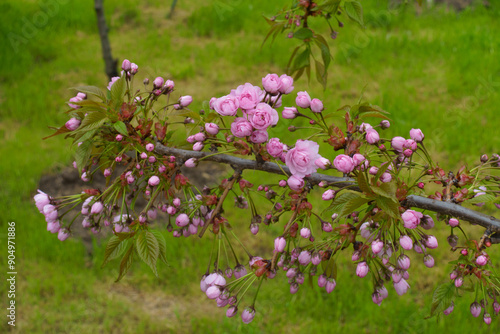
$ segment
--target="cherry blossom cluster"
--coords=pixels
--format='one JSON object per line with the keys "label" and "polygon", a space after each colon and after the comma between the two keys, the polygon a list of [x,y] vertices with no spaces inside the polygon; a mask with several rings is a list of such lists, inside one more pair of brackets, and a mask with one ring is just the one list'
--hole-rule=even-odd
{"label": "cherry blossom cluster", "polygon": [[[206,272],[201,274],[200,289],[220,307],[227,307],[226,315],[231,318],[239,312],[244,323],[250,323],[255,317],[257,296],[263,282],[276,277],[287,281],[292,295],[301,288],[307,276],[315,277],[318,286],[332,294],[337,285],[337,260],[348,249],[352,260],[352,276],[371,277],[373,284],[372,301],[379,305],[394,290],[397,295],[404,295],[410,288],[411,252],[417,253],[427,268],[434,268],[435,260],[431,252],[438,247],[438,241],[431,231],[438,226],[435,219],[452,230],[447,242],[459,255],[447,286],[453,288],[453,297],[462,292],[464,281],[476,286],[476,301],[470,312],[476,317],[483,309],[483,320],[489,324],[499,308],[500,285],[486,249],[491,246],[492,231],[477,240],[467,237],[458,218],[445,211],[437,217],[411,207],[407,200],[411,194],[456,204],[467,203],[482,206],[490,203],[500,206],[496,189],[500,179],[487,173],[500,167],[498,155],[482,156],[480,165],[469,170],[465,166],[456,173],[445,173],[431,158],[425,146],[423,130],[414,128],[409,131],[409,138],[384,136],[384,130],[390,127],[386,112],[379,107],[365,103],[330,110],[306,91],[294,93],[294,80],[289,75],[267,74],[259,87],[247,82],[238,86],[225,96],[211,98],[208,110],[191,110],[193,97],[177,94],[174,81],[160,77],[143,79],[144,89],[134,89],[134,79],[138,72],[138,66],[125,59],[120,77],[112,78],[105,93],[95,87],[82,87],[69,102],[69,120],[55,132],[73,139],[76,149],[74,166],[89,186],[79,194],[54,198],[40,191],[34,198],[36,206],[45,217],[48,231],[57,233],[61,242],[69,237],[75,220],[95,234],[105,230],[113,234],[107,247],[105,262],[120,256],[125,263],[134,251],[156,272],[156,261],[165,258],[165,237],[150,226],[155,220],[163,222],[165,228],[173,237],[206,236],[213,238],[213,247]],[[196,188],[183,173],[182,167],[195,168],[205,159],[228,155],[238,156],[231,164],[235,172],[213,187]],[[243,224],[256,236],[266,226],[277,225],[283,233],[273,236],[274,243],[262,245],[269,252],[255,255],[236,234],[234,227]],[[244,178],[237,161],[254,161],[256,170],[270,165],[279,166],[280,175],[255,185]],[[229,206],[249,212],[247,220],[230,221],[226,213]],[[434,308],[434,312],[450,314],[454,306],[454,298],[450,297]],[[92,188],[91,180],[99,172],[108,180],[105,189]],[[291,123],[285,136],[274,127],[285,120]],[[327,119],[340,119],[346,124],[327,123]],[[315,191],[321,192],[321,201],[313,200]],[[433,194],[426,194],[426,188],[440,189]],[[144,198],[146,205],[136,205],[137,198]],[[192,151],[181,150],[177,146],[190,146]],[[370,123],[373,117],[382,118],[377,124]],[[119,279],[129,269],[122,266]],[[186,137],[174,135],[186,129]],[[122,252],[115,251],[121,243],[125,245]],[[242,249],[246,255],[242,258],[237,249]]]}

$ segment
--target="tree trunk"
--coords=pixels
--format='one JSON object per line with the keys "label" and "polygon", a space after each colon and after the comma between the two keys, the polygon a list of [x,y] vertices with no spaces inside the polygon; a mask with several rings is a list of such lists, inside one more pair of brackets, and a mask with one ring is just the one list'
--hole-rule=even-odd
{"label": "tree trunk", "polygon": [[105,72],[110,80],[113,77],[119,76],[117,68],[118,60],[112,58],[111,48],[108,37],[108,29],[105,18],[103,6],[103,0],[95,0],[95,9],[97,18],[97,22],[101,44],[103,57],[105,64]]}

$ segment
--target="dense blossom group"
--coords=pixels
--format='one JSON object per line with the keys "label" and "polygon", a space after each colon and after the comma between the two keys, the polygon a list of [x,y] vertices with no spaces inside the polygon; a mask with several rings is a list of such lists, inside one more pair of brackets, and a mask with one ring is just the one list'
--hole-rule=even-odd
{"label": "dense blossom group", "polygon": [[[294,92],[294,80],[288,75],[267,74],[262,80],[262,88],[246,82],[224,96],[211,98],[210,110],[196,113],[188,109],[193,100],[188,94],[169,102],[175,91],[175,82],[158,77],[151,82],[145,78],[145,92],[133,91],[132,84],[139,67],[125,59],[121,77],[113,78],[109,84],[107,96],[87,87],[69,100],[70,118],[57,132],[68,134],[78,146],[74,167],[80,169],[82,181],[90,181],[95,173],[101,172],[109,180],[106,189],[86,189],[83,193],[54,199],[41,191],[34,197],[38,210],[45,216],[48,232],[57,233],[61,242],[70,236],[73,222],[81,215],[81,225],[96,234],[107,227],[116,237],[110,244],[108,257],[129,256],[133,249],[155,272],[156,260],[164,256],[164,236],[151,232],[149,225],[161,213],[167,220],[166,228],[175,237],[186,237],[211,231],[217,245],[209,266],[200,283],[201,290],[220,307],[227,307],[226,316],[233,317],[241,308],[240,304],[255,282],[259,285],[252,303],[241,311],[242,322],[249,323],[254,319],[256,296],[263,280],[278,277],[286,277],[292,294],[297,292],[308,276],[316,276],[318,286],[330,293],[337,287],[337,258],[343,249],[352,249],[353,272],[362,279],[370,273],[374,283],[372,301],[379,305],[390,293],[389,283],[400,296],[409,290],[410,251],[420,254],[426,267],[433,268],[435,261],[430,251],[438,247],[438,239],[427,232],[435,227],[434,219],[426,213],[414,210],[405,205],[406,196],[413,193],[422,194],[428,183],[443,185],[443,190],[432,197],[453,198],[456,204],[472,198],[490,200],[488,188],[480,188],[472,172],[463,169],[456,175],[447,175],[430,159],[423,143],[425,137],[421,129],[410,129],[409,140],[402,137],[383,138],[381,131],[391,126],[380,107],[363,104],[341,109],[346,129],[325,122],[326,114],[340,112],[326,108],[320,99],[311,97],[307,91],[299,91],[295,97],[295,105],[282,107],[285,96]],[[283,172],[279,181],[256,186],[244,179],[236,165],[234,175],[222,181],[219,187],[196,189],[182,173],[180,166],[194,168],[204,159],[198,156],[161,154],[161,147],[190,144],[193,152],[206,152],[206,156],[228,153],[250,156],[259,164],[274,162],[280,164]],[[460,250],[460,256],[450,278],[458,292],[465,279],[488,287],[481,304],[474,302],[470,312],[476,317],[484,308],[484,322],[492,322],[486,298],[492,299],[493,314],[500,310],[498,283],[491,274],[490,259],[485,250],[488,242],[458,244],[458,236],[452,232],[461,229],[459,220],[450,216],[440,216],[453,230],[447,241],[454,250]],[[282,224],[283,233],[275,238],[269,256],[253,256],[243,245],[249,261],[240,260],[232,244],[241,244],[231,227],[224,215],[222,204],[235,184],[241,192],[234,199],[235,207],[251,210],[250,231],[257,235],[261,225]],[[301,128],[302,120],[319,132],[291,143],[288,136],[281,136],[272,128],[285,119],[297,122],[288,129],[293,133]],[[189,136],[177,144],[166,129],[177,124],[188,128]],[[345,178],[341,185],[326,178],[314,182],[311,176],[319,170]],[[322,188],[321,199],[329,205],[325,211],[318,210],[321,205],[308,200],[315,188]],[[271,205],[266,213],[256,207],[252,194],[262,194]],[[221,249],[230,249],[235,260],[232,264],[220,257]],[[455,306],[450,298],[438,310],[449,315]],[[68,222],[63,218],[77,205],[81,205],[78,215]],[[364,113],[383,118],[377,125],[368,124]],[[500,159],[486,157],[481,166],[497,166]],[[141,208],[134,206],[137,196],[145,197],[147,204]],[[127,243],[128,253],[113,252],[121,242]],[[162,95],[167,97],[167,106],[160,108],[156,105]],[[146,249],[141,244],[144,238],[148,240]]]}

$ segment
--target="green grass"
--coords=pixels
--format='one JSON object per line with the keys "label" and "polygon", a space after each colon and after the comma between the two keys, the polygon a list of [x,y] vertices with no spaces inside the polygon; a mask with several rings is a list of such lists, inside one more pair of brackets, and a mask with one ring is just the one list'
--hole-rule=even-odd
{"label": "green grass", "polygon": [[[488,328],[470,317],[468,296],[456,305],[454,313],[440,322],[423,319],[428,315],[432,289],[445,278],[448,256],[444,246],[445,232],[441,232],[442,245],[436,255],[438,265],[436,269],[415,268],[409,283],[414,287],[406,296],[398,297],[390,289],[390,297],[379,307],[371,303],[371,282],[355,277],[349,260],[341,260],[337,288],[330,296],[305,284],[296,295],[289,295],[287,284],[279,278],[264,285],[258,303],[256,321],[245,327],[239,319],[229,319],[199,292],[198,281],[206,267],[210,248],[209,241],[168,239],[168,251],[171,267],[161,267],[158,280],[145,265],[136,264],[122,283],[113,284],[119,265],[115,262],[100,270],[103,253],[102,241],[94,241],[94,255],[89,256],[80,241],[73,239],[62,243],[45,231],[45,223],[31,201],[42,173],[56,172],[71,161],[71,151],[60,138],[39,140],[52,132],[47,127],[65,122],[65,102],[73,95],[68,87],[86,84],[106,86],[93,7],[89,1],[66,1],[53,10],[46,24],[37,28],[34,36],[20,41],[16,49],[12,47],[12,33],[19,37],[41,10],[47,12],[37,1],[7,1],[1,3],[0,76],[0,175],[4,175],[0,188],[1,247],[5,247],[5,221],[14,220],[17,226],[18,288],[18,331],[29,333],[65,332],[82,333],[246,332],[336,332],[342,330],[373,333],[489,332]],[[488,10],[477,7],[458,14],[444,9],[425,10],[416,16],[413,7],[385,13],[385,4],[366,4],[367,31],[362,30],[349,21],[331,44],[335,54],[326,91],[313,81],[309,86],[304,78],[295,84],[296,90],[307,90],[312,96],[322,98],[329,109],[356,103],[363,90],[365,99],[391,112],[392,126],[383,136],[407,135],[411,127],[420,127],[426,135],[426,143],[446,168],[454,168],[461,162],[474,163],[482,153],[492,154],[500,147],[500,138],[497,134],[499,96],[500,50],[500,6],[492,1]],[[262,77],[269,72],[282,73],[295,43],[282,37],[260,49],[267,28],[261,14],[271,15],[288,1],[205,1],[201,7],[195,0],[179,1],[174,20],[167,20],[168,4],[155,0],[141,2],[109,0],[105,2],[114,57],[127,58],[140,65],[140,78],[160,75],[175,80],[179,94],[189,94],[195,98],[194,109],[213,96],[224,95],[244,81],[259,84]],[[239,222],[239,212],[228,217],[249,240],[248,221]],[[249,172],[244,176],[257,184],[263,177]],[[281,124],[273,131],[280,136],[286,135],[286,124]],[[270,234],[264,250],[270,252],[273,238]],[[294,97],[288,96],[283,105],[292,104]],[[498,320],[494,319],[491,332],[498,328]],[[0,294],[5,297],[5,286],[1,285]]]}

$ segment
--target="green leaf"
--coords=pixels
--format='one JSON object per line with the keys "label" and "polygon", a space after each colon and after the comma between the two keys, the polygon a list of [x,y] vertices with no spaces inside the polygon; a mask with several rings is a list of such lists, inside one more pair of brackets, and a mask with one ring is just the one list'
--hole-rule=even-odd
{"label": "green leaf", "polygon": [[56,132],[51,135],[47,136],[48,137],[41,138],[44,140],[60,134],[72,132],[73,131],[68,130],[65,125],[64,125],[59,128],[54,128],[52,129],[56,129]]}
{"label": "green leaf", "polygon": [[139,256],[152,270],[158,278],[156,264],[159,254],[159,244],[154,234],[149,231],[142,230],[138,235],[135,242],[137,252]]}
{"label": "green leaf", "polygon": [[390,167],[391,163],[389,162],[386,163],[380,167],[377,173],[373,179],[372,180],[372,184],[375,185],[377,181],[378,181],[382,174],[386,172],[386,170]]}
{"label": "green leaf", "polygon": [[331,256],[327,263],[325,264],[324,265],[325,261],[321,262],[323,263],[324,274],[328,277],[333,277],[335,280],[337,277],[337,264],[334,256]]}
{"label": "green leaf", "polygon": [[483,194],[485,195],[480,195],[472,198],[466,201],[465,203],[473,204],[482,203],[490,203],[495,201],[496,199],[496,197],[492,195],[488,194]]}
{"label": "green leaf", "polygon": [[307,67],[308,66],[310,66],[310,55],[311,51],[310,48],[306,48],[305,50],[298,55],[295,59],[292,72],[294,72]]}
{"label": "green leaf", "polygon": [[339,6],[341,2],[341,0],[330,0],[325,2],[319,6],[319,10],[321,10],[328,13],[335,13],[338,9]]}
{"label": "green leaf", "polygon": [[121,261],[120,266],[120,272],[118,277],[115,282],[117,282],[121,280],[126,273],[127,273],[131,266],[133,261],[133,248],[134,250],[133,244],[131,244],[128,249]]}
{"label": "green leaf", "polygon": [[175,110],[169,113],[169,116],[173,116],[190,117],[197,120],[200,120],[201,118],[200,114],[194,111],[183,109],[179,109],[181,110]]}
{"label": "green leaf", "polygon": [[117,122],[113,124],[114,129],[121,134],[126,136],[127,135],[128,135],[127,127],[126,127],[125,123],[121,121],[117,121]]}
{"label": "green leaf", "polygon": [[347,191],[343,191],[340,195],[337,195],[332,204],[328,209],[337,212],[341,211],[344,205],[349,201],[354,198],[358,198],[362,196],[359,193]]}
{"label": "green leaf", "polygon": [[301,45],[300,45],[296,47],[292,53],[286,67],[286,70],[287,74],[291,75],[293,72],[292,73],[291,68],[292,62],[299,49],[303,46]]}
{"label": "green leaf", "polygon": [[363,193],[369,194],[373,193],[367,180],[364,173],[360,172],[358,175],[357,179],[359,188],[360,188]]}
{"label": "green leaf", "polygon": [[81,123],[80,127],[76,130],[74,131],[87,131],[93,129],[99,128],[102,124],[108,120],[105,113],[103,112],[99,112],[95,111],[97,112],[92,112],[88,113]]}
{"label": "green leaf", "polygon": [[392,199],[393,201],[397,201],[396,194],[396,188],[397,188],[396,184],[393,180],[392,182],[380,184],[382,185],[379,187],[374,186],[371,188],[373,192],[381,196]]}
{"label": "green leaf", "polygon": [[113,235],[108,242],[108,243],[105,250],[103,262],[101,266],[101,268],[103,267],[110,261],[121,256],[126,249],[128,245],[129,245],[128,240],[121,240],[117,236]]}
{"label": "green leaf", "polygon": [[396,219],[400,219],[399,208],[399,203],[398,203],[391,199],[386,197],[378,197],[377,196],[376,201],[378,207],[385,212],[390,216]]}
{"label": "green leaf", "polygon": [[363,12],[362,5],[357,1],[349,1],[344,4],[344,8],[348,16],[362,27],[364,26],[363,17]]}
{"label": "green leaf", "polygon": [[76,150],[75,155],[75,160],[79,171],[81,172],[82,170],[87,164],[91,154],[92,148],[93,147],[92,142],[88,141],[84,141]]}
{"label": "green leaf", "polygon": [[313,31],[312,33],[311,29],[307,28],[303,27],[305,28],[300,28],[300,29],[293,33],[293,37],[298,39],[301,40],[309,39],[313,37]]}
{"label": "green leaf", "polygon": [[164,236],[160,231],[156,230],[150,230],[150,231],[156,238],[158,242],[159,248],[159,259],[163,261],[166,265],[169,265],[167,260],[166,257],[166,241]]}
{"label": "green leaf", "polygon": [[332,57],[331,54],[329,46],[327,42],[323,36],[319,34],[315,36],[315,42],[319,49],[320,49],[324,66],[325,66],[325,70],[327,70],[329,66]]}
{"label": "green leaf", "polygon": [[320,62],[316,60],[315,59],[316,77],[317,81],[323,86],[323,89],[326,89],[327,79],[327,72],[323,64]]}
{"label": "green leaf", "polygon": [[359,115],[360,120],[361,119],[364,119],[370,117],[374,117],[383,119],[387,120],[391,120],[390,118],[386,116],[379,112],[367,112]]}
{"label": "green leaf", "polygon": [[115,81],[111,87],[111,100],[113,101],[115,108],[116,108],[122,104],[126,88],[125,79],[122,77]]}
{"label": "green leaf", "polygon": [[367,202],[371,200],[363,197],[359,197],[357,198],[353,198],[347,202],[346,202],[341,211],[339,214],[339,217],[342,217],[351,213],[356,210],[363,205],[367,203]]}
{"label": "green leaf", "polygon": [[76,87],[70,88],[79,92],[85,93],[85,94],[94,96],[102,100],[102,101],[106,101],[106,96],[103,91],[99,88],[94,86],[79,86],[81,87]]}
{"label": "green leaf", "polygon": [[431,316],[435,316],[436,314],[440,313],[445,310],[450,306],[453,301],[455,297],[456,289],[453,282],[445,283],[438,286],[435,290],[433,294],[433,298],[431,306]]}
{"label": "green leaf", "polygon": [[270,23],[272,25],[270,30],[264,39],[262,44],[261,47],[262,47],[271,35],[273,36],[272,39],[271,43],[273,43],[277,35],[284,30],[285,22],[268,21],[268,23]]}

